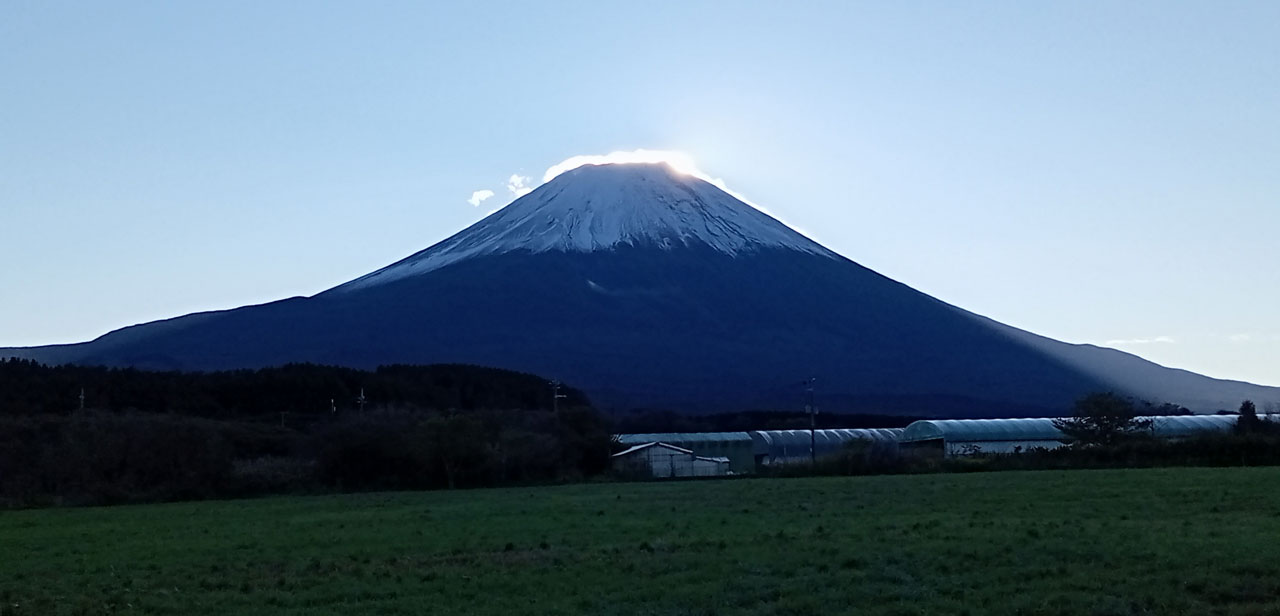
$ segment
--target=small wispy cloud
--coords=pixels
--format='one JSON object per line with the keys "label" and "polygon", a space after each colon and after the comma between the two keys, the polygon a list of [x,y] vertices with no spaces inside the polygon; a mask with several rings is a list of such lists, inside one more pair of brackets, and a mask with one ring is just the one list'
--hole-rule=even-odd
{"label": "small wispy cloud", "polygon": [[535,189],[529,183],[531,178],[517,174],[512,174],[507,182],[507,188],[516,199],[523,196]]}
{"label": "small wispy cloud", "polygon": [[1241,343],[1248,342],[1252,341],[1254,337],[1252,334],[1244,333],[1233,334],[1227,337],[1229,341],[1235,343]]}
{"label": "small wispy cloud", "polygon": [[1106,346],[1149,345],[1150,344],[1175,344],[1176,340],[1170,336],[1157,336],[1150,338],[1142,338],[1120,339],[1107,340],[1102,344]]}
{"label": "small wispy cloud", "polygon": [[472,196],[467,200],[469,204],[477,208],[481,202],[494,196],[496,194],[491,190],[484,189],[486,190],[480,190],[473,192]]}

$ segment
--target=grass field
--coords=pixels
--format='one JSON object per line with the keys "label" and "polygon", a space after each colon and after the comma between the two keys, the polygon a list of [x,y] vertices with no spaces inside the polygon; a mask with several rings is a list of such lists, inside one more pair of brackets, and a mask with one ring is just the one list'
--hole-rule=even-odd
{"label": "grass field", "polygon": [[0,512],[0,614],[138,613],[143,614],[837,614],[1280,614],[1280,468],[1036,472],[584,485],[539,488],[287,498],[108,508]]}

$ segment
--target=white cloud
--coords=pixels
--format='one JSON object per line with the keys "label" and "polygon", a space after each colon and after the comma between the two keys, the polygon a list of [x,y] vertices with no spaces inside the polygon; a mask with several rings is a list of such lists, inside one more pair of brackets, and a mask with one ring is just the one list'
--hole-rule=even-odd
{"label": "white cloud", "polygon": [[1115,339],[1106,341],[1102,345],[1107,346],[1146,345],[1151,344],[1175,344],[1176,340],[1172,337],[1168,336],[1157,336],[1152,338]]}
{"label": "white cloud", "polygon": [[483,201],[494,196],[496,194],[492,191],[486,189],[473,192],[472,196],[467,202],[474,207],[478,207]]}
{"label": "white cloud", "polygon": [[507,187],[514,197],[519,198],[533,191],[534,187],[528,185],[531,178],[517,174],[512,174],[507,182]]}
{"label": "white cloud", "polygon": [[1228,336],[1229,341],[1236,343],[1241,343],[1248,342],[1253,340],[1253,335],[1246,333],[1239,333]]}

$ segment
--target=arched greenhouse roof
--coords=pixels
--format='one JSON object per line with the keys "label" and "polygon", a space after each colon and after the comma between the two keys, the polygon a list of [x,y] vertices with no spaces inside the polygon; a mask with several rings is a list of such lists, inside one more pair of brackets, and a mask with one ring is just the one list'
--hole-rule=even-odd
{"label": "arched greenhouse roof", "polygon": [[[914,422],[907,427],[902,437],[902,442],[914,442],[940,439],[951,442],[1045,441],[1066,441],[1071,440],[1053,425],[1054,418],[1024,418],[1013,419],[925,420]],[[1190,415],[1186,416],[1157,416],[1140,418],[1152,420],[1151,433],[1159,437],[1179,437],[1205,432],[1224,432],[1233,429],[1238,419],[1237,415]]]}
{"label": "arched greenhouse roof", "polygon": [[752,437],[746,432],[706,432],[702,433],[656,433],[622,434],[618,435],[619,443],[626,445],[635,445],[653,442],[676,443],[686,444],[695,443],[752,443]]}
{"label": "arched greenhouse roof", "polygon": [[[755,453],[768,455],[778,459],[791,457],[808,456],[811,443],[811,430],[772,430],[770,431],[754,431],[750,433],[755,442]],[[904,429],[824,429],[812,431],[812,444],[819,455],[840,450],[846,443],[856,440],[863,440],[881,443],[897,443]]]}
{"label": "arched greenhouse roof", "polygon": [[[896,442],[903,429],[821,429],[813,431],[813,440],[820,443],[842,443],[852,440],[867,440],[891,442]],[[811,441],[811,430],[771,430],[769,431],[755,431],[751,433],[760,442],[794,445],[802,444],[807,447]]]}
{"label": "arched greenhouse roof", "polygon": [[969,442],[1056,440],[1068,440],[1066,436],[1054,426],[1052,418],[1023,418],[1019,419],[967,419],[945,420],[923,420],[914,422],[906,427],[901,441],[912,442],[942,439],[946,441]]}
{"label": "arched greenhouse roof", "polygon": [[1190,415],[1188,416],[1173,416],[1151,417],[1153,435],[1163,437],[1175,437],[1210,431],[1228,432],[1234,429],[1239,418],[1239,415]]}

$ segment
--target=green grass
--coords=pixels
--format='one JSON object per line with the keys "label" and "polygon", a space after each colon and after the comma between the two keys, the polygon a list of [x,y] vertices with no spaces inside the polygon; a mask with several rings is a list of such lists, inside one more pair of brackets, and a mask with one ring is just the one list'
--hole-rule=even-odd
{"label": "green grass", "polygon": [[288,498],[105,508],[0,512],[0,614],[138,613],[143,614],[731,614],[1280,614],[1280,468],[995,473],[841,478],[736,480]]}

